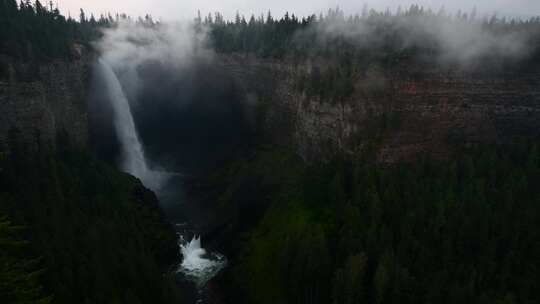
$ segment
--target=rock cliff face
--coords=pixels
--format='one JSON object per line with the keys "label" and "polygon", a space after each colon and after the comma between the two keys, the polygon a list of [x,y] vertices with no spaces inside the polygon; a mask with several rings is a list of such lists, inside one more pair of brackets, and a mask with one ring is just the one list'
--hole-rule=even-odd
{"label": "rock cliff face", "polygon": [[[415,72],[401,70],[392,72],[369,71],[353,80],[354,90],[348,98],[323,98],[308,94],[298,86],[298,80],[310,77],[314,64],[290,64],[283,62],[238,56],[217,56],[215,67],[219,73],[235,80],[237,89],[241,90],[249,113],[255,105],[263,115],[256,118],[261,134],[273,143],[291,147],[307,161],[326,160],[340,152],[350,155],[361,154],[367,149],[374,149],[380,161],[386,163],[409,161],[426,154],[436,158],[446,158],[457,146],[484,143],[508,143],[521,138],[536,138],[540,136],[540,69],[531,69],[527,72],[506,71],[494,73],[475,73],[468,71],[425,69]],[[58,61],[38,66],[11,63],[8,58],[0,58],[0,147],[5,147],[11,130],[16,128],[25,142],[36,144],[38,137],[41,142],[54,144],[58,132],[65,131],[73,142],[85,146],[88,139],[88,123],[86,99],[91,62],[90,57],[83,54],[72,61]]]}
{"label": "rock cliff face", "polygon": [[[427,69],[415,73],[400,71],[391,72],[370,71],[353,80],[354,93],[346,98],[337,99],[309,96],[298,88],[297,81],[303,76],[309,77],[311,66],[305,65],[296,66],[236,58],[247,73],[239,80],[250,90],[258,92],[259,101],[264,113],[263,133],[269,136],[274,143],[292,145],[299,155],[308,161],[329,159],[337,153],[358,154],[369,148],[374,149],[381,163],[393,163],[413,160],[422,155],[445,159],[456,147],[484,143],[506,144],[518,139],[540,137],[540,71],[534,72],[500,71],[496,73]],[[257,78],[273,75],[267,86],[271,91],[252,87]]]}
{"label": "rock cliff face", "polygon": [[11,130],[17,130],[21,141],[25,143],[29,143],[31,148],[36,148],[38,143],[54,146],[58,132],[66,132],[71,141],[79,145],[86,145],[88,137],[88,128],[86,108],[87,80],[90,67],[90,59],[85,56],[81,56],[69,61],[55,61],[44,64],[17,63],[5,57],[0,57],[0,64],[3,72],[0,79],[0,147],[6,148]]}

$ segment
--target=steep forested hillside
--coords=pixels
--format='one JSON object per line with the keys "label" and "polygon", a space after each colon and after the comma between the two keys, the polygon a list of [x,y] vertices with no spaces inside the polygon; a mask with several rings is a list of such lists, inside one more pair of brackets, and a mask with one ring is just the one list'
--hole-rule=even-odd
{"label": "steep forested hillside", "polygon": [[156,198],[135,179],[95,160],[84,152],[71,147],[67,141],[58,142],[59,151],[50,152],[45,147],[37,153],[27,151],[25,146],[18,144],[15,130],[10,139],[10,153],[1,155],[0,166],[0,212],[2,219],[0,229],[2,252],[0,257],[3,262],[0,277],[10,279],[0,281],[2,303],[30,303],[40,295],[49,297],[55,303],[178,303],[178,295],[172,278],[164,274],[177,259],[176,236],[174,230],[165,221],[158,207]]}
{"label": "steep forested hillside", "polygon": [[23,239],[21,235],[25,227],[16,226],[8,220],[6,216],[2,215],[0,217],[0,301],[3,303],[39,303],[41,304],[50,303],[51,298],[44,296],[39,280],[44,270],[39,268],[40,260],[31,258],[27,251],[28,242]]}
{"label": "steep forested hillside", "polygon": [[[231,181],[222,199],[223,214],[231,213],[239,235],[245,235],[245,241],[234,247],[232,268],[223,279],[233,299],[237,296],[248,303],[532,303],[539,301],[540,266],[538,260],[540,253],[540,234],[536,226],[540,216],[540,197],[536,188],[540,181],[540,155],[537,144],[524,144],[506,148],[484,147],[466,151],[454,160],[442,162],[425,161],[388,168],[377,166],[369,157],[352,161],[336,160],[330,163],[308,165],[282,151],[261,150],[256,158],[238,163],[217,179]],[[234,292],[236,285],[241,287],[241,293]],[[257,223],[254,229],[247,228],[253,222]]]}

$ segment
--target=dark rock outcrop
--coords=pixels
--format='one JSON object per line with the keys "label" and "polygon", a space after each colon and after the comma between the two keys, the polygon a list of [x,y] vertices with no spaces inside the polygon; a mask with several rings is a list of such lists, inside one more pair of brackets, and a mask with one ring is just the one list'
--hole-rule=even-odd
{"label": "dark rock outcrop", "polygon": [[67,134],[71,142],[81,146],[86,146],[88,138],[88,129],[86,105],[86,98],[91,60],[89,55],[82,55],[78,58],[70,60],[58,60],[42,64],[16,62],[6,57],[0,57],[0,64],[4,72],[0,79],[0,146],[6,147],[10,131],[17,130],[20,137],[19,140],[33,148],[38,147],[37,143],[44,145],[55,145],[57,135],[61,132]]}

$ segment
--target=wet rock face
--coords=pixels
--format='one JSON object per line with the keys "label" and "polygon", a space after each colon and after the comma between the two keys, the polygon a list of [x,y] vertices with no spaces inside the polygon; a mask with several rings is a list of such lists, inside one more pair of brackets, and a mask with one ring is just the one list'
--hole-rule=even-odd
{"label": "wet rock face", "polygon": [[493,73],[483,73],[468,71],[422,71],[415,74],[400,72],[369,74],[354,79],[354,92],[351,96],[337,100],[330,98],[322,99],[316,96],[310,96],[297,89],[297,80],[302,73],[309,74],[310,67],[270,63],[254,64],[250,61],[243,61],[241,65],[248,66],[247,70],[258,69],[266,75],[270,69],[275,76],[272,78],[274,90],[268,95],[258,98],[264,111],[263,132],[273,143],[290,146],[307,161],[327,160],[338,153],[353,155],[361,154],[369,147],[374,148],[381,163],[393,163],[413,160],[424,154],[439,159],[447,158],[455,148],[483,143],[493,143],[502,144],[511,143],[517,139],[540,138],[540,70],[524,72],[508,71]]}
{"label": "wet rock face", "polygon": [[43,145],[54,145],[58,134],[62,132],[68,135],[71,142],[83,146],[87,144],[88,134],[88,127],[86,109],[87,79],[90,70],[89,58],[83,56],[74,60],[56,61],[40,64],[18,63],[4,57],[0,57],[0,63],[4,72],[0,77],[0,146],[6,147],[10,131],[17,129],[18,133],[18,140],[29,144],[33,148],[37,148],[39,143]]}

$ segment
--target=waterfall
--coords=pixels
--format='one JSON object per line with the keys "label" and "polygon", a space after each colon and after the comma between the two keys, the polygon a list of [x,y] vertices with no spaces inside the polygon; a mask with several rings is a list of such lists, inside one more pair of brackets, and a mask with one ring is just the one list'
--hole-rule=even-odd
{"label": "waterfall", "polygon": [[106,88],[113,108],[114,116],[114,126],[121,146],[122,156],[122,160],[121,169],[141,179],[144,184],[153,190],[158,190],[163,178],[163,174],[153,171],[148,168],[144,154],[144,150],[139,138],[134,121],[129,102],[123,90],[121,83],[110,65],[103,59],[99,59],[99,63],[107,88]]}
{"label": "waterfall", "polygon": [[[106,84],[106,89],[113,108],[114,120],[114,126],[121,145],[122,155],[122,164],[121,169],[141,179],[144,185],[159,193],[162,185],[165,180],[174,174],[150,170],[146,162],[144,151],[137,132],[130,105],[119,80],[112,68],[104,59],[99,59],[99,63],[101,72]],[[216,253],[207,253],[205,249],[201,247],[201,241],[199,237],[195,237],[188,243],[180,233],[179,238],[179,248],[183,257],[183,261],[178,270],[179,273],[183,273],[186,277],[196,283],[198,287],[202,287],[226,265],[226,260],[224,256]]]}

